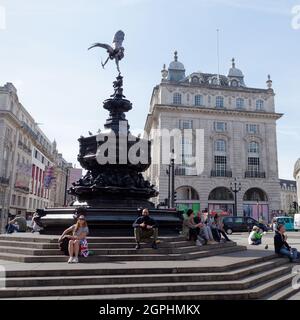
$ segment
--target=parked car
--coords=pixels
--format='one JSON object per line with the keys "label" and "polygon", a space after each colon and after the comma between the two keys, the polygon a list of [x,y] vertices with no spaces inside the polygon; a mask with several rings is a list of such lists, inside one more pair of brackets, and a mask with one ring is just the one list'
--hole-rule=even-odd
{"label": "parked car", "polygon": [[257,226],[264,231],[268,231],[269,227],[268,226],[264,224],[259,222],[251,217],[233,216],[229,216],[223,218],[224,229],[227,234],[231,234],[234,232],[249,232],[252,230],[253,226]]}
{"label": "parked car", "polygon": [[296,231],[300,230],[300,214],[295,214],[294,217],[294,230]]}

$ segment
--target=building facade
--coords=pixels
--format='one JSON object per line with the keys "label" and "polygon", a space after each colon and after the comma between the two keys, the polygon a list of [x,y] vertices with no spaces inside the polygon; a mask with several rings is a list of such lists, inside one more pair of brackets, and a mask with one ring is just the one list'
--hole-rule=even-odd
{"label": "building facade", "polygon": [[280,194],[281,202],[280,212],[284,214],[295,213],[294,203],[298,203],[297,196],[297,192],[296,181],[292,180],[280,179],[280,186],[281,190]]}
{"label": "building facade", "polygon": [[[20,214],[24,216],[32,214],[38,208],[52,207],[56,204],[55,199],[60,197],[52,195],[56,192],[54,188],[55,172],[59,170],[62,160],[62,156],[57,156],[56,143],[52,144],[39,127],[33,118],[19,101],[16,89],[12,83],[8,83],[0,88],[0,193],[1,223],[0,227],[2,231],[8,219],[9,214],[13,215]],[[62,193],[61,181],[66,181],[66,172],[65,177],[56,182],[58,193]],[[61,201],[61,206],[65,203]]]}
{"label": "building facade", "polygon": [[[296,181],[297,196],[297,200],[296,200],[298,204],[299,207],[300,203],[300,157],[296,162],[294,168],[294,178]],[[299,208],[298,209],[299,211]]]}
{"label": "building facade", "polygon": [[[257,219],[269,220],[272,211],[280,209],[280,189],[278,174],[276,131],[276,121],[283,115],[275,112],[274,93],[269,75],[266,89],[251,88],[246,86],[242,71],[236,68],[234,58],[227,76],[208,73],[194,72],[186,76],[184,66],[178,59],[176,51],[174,61],[170,63],[169,68],[163,68],[161,83],[154,88],[151,99],[149,112],[145,126],[145,131],[152,141],[152,164],[146,174],[148,179],[157,186],[160,193],[156,203],[163,202],[168,196],[169,185],[166,170],[168,165],[161,159],[174,148],[176,161],[175,168],[175,188],[177,193],[176,202],[177,207],[184,209],[191,207],[196,210],[226,211],[230,213],[234,213],[234,194],[231,190],[231,184],[235,177],[241,185],[241,189],[237,194],[237,214],[251,216]],[[174,144],[167,147],[162,145],[162,137],[156,138],[157,131],[179,129],[181,133],[179,147]],[[203,157],[203,170],[199,171],[188,159],[194,157]],[[185,129],[192,129],[192,136],[185,136]],[[203,133],[203,139],[197,140],[197,130]],[[196,154],[198,145],[200,152],[200,156]]]}

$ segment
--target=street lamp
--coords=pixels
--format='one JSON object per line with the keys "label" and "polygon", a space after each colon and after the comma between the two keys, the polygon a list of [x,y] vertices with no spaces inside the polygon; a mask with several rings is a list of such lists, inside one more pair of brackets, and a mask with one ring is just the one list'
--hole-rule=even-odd
{"label": "street lamp", "polygon": [[234,203],[235,201],[234,208],[234,216],[237,216],[237,194],[240,190],[241,192],[241,183],[236,181],[238,180],[235,178],[233,183],[232,181],[230,184],[230,188],[233,193],[234,191]]}
{"label": "street lamp", "polygon": [[168,201],[167,206],[168,204],[168,208],[170,208],[170,201],[171,195],[170,197],[171,188],[170,183],[171,185],[171,164],[168,164],[168,168],[166,169],[166,173],[168,176]]}
{"label": "street lamp", "polygon": [[170,160],[171,178],[171,208],[174,208],[175,206],[175,159],[174,150],[173,148],[170,156]]}

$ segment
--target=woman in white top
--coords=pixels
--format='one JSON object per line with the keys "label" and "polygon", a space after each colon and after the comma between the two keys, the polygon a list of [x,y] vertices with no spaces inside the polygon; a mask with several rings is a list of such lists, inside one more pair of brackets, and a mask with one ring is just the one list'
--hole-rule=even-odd
{"label": "woman in white top", "polygon": [[[86,236],[88,235],[89,231],[86,220],[84,215],[80,215],[78,219],[76,224],[73,225],[64,231],[59,240],[60,241],[65,237],[69,238],[69,243],[68,247],[69,253],[69,258],[68,263],[78,263],[78,257],[80,249],[80,243],[85,240]],[[73,235],[68,235],[71,233]]]}

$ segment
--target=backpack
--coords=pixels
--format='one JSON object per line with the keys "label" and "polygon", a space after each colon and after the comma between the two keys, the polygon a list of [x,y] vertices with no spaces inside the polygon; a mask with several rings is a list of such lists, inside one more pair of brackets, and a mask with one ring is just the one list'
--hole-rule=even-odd
{"label": "backpack", "polygon": [[68,256],[69,254],[68,248],[69,244],[69,240],[71,240],[67,237],[63,237],[63,239],[59,242],[59,246],[60,250],[64,253],[64,255]]}

